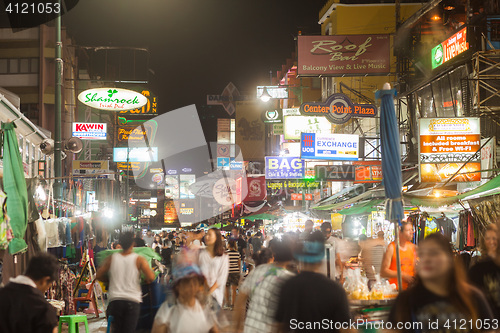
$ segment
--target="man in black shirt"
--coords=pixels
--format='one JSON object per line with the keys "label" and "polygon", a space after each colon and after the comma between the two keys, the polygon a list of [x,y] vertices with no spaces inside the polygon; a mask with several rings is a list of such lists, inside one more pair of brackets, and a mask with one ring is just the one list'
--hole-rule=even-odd
{"label": "man in black shirt", "polygon": [[238,247],[238,251],[240,254],[242,261],[243,259],[244,261],[247,244],[245,240],[243,238],[239,233],[239,229],[237,227],[233,227],[231,231],[231,235],[230,240],[233,240],[237,242]]}
{"label": "man in black shirt", "polygon": [[342,332],[349,331],[350,319],[349,305],[345,291],[339,284],[329,279],[325,275],[318,273],[321,268],[325,253],[324,236],[319,232],[313,232],[307,236],[295,254],[296,259],[300,262],[300,273],[286,281],[281,290],[275,318],[279,325],[279,332]]}
{"label": "man in black shirt", "polygon": [[58,319],[54,308],[45,299],[44,294],[49,288],[57,277],[59,266],[56,258],[48,254],[42,254],[32,258],[29,263],[25,274],[12,279],[4,288],[0,289],[0,332],[5,333],[53,333],[57,332]]}

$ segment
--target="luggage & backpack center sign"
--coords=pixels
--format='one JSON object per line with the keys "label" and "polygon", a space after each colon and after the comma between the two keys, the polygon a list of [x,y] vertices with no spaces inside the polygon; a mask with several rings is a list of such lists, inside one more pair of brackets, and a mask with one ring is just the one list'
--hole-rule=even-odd
{"label": "luggage & backpack center sign", "polygon": [[300,108],[300,113],[305,116],[325,116],[331,123],[338,124],[343,124],[353,117],[375,117],[377,114],[377,106],[370,104],[355,104],[344,94],[340,93],[336,93],[329,96],[325,102],[307,102],[302,104]]}

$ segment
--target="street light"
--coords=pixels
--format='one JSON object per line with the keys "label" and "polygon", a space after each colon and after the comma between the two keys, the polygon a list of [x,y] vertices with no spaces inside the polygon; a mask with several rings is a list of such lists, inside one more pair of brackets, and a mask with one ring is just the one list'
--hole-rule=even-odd
{"label": "street light", "polygon": [[264,87],[262,95],[261,94],[260,98],[263,102],[267,103],[272,97],[269,93],[267,89],[267,87]]}

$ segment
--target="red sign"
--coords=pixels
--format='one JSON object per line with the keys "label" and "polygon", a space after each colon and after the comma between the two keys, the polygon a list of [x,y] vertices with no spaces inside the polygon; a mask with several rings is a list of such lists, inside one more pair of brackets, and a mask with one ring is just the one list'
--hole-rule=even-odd
{"label": "red sign", "polygon": [[361,161],[357,162],[352,162],[355,167],[355,179],[354,183],[374,183],[381,182],[383,177],[382,174],[382,167],[380,161]]}
{"label": "red sign", "polygon": [[265,176],[261,176],[257,177],[247,177],[247,195],[244,200],[244,202],[259,201],[265,200],[267,196],[266,181]]}
{"label": "red sign", "polygon": [[320,75],[339,76],[347,74],[358,74],[362,75],[371,74],[390,73],[390,40],[389,35],[341,35],[331,36],[298,36],[298,74],[315,76]]}
{"label": "red sign", "polygon": [[436,68],[448,61],[454,58],[469,49],[469,45],[467,41],[467,28],[465,27],[447,39],[443,42],[432,49],[432,69]]}
{"label": "red sign", "polygon": [[[299,201],[303,199],[303,195],[300,193],[292,193],[291,196],[291,200],[294,200]],[[312,201],[313,199],[313,194],[304,194],[305,200],[308,201]]]}

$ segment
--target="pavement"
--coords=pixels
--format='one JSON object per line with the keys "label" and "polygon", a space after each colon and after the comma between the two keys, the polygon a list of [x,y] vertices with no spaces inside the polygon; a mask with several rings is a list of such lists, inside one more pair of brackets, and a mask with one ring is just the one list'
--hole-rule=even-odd
{"label": "pavement", "polygon": [[[87,314],[87,318],[89,329],[89,333],[107,333],[107,322],[106,318],[104,314],[100,314],[99,318],[95,318],[95,314]],[[220,333],[232,333],[231,325],[232,311],[226,310],[222,310],[227,319],[230,323],[230,325],[224,329],[221,329]],[[69,332],[67,325],[63,325],[61,332],[65,333]],[[80,324],[80,332],[84,332],[84,328],[83,324]],[[151,332],[148,330],[141,330],[136,333],[142,333]],[[78,315],[84,315],[84,313],[77,312]]]}

